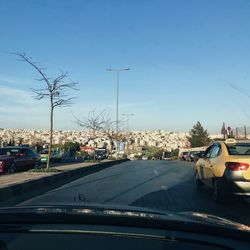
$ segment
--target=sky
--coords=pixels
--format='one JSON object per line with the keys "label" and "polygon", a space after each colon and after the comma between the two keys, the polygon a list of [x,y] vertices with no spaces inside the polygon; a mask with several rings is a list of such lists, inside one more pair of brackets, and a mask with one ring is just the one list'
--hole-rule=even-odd
{"label": "sky", "polygon": [[79,91],[71,92],[76,98],[71,107],[55,109],[55,129],[76,130],[81,129],[74,121],[74,115],[81,118],[94,109],[98,112],[106,109],[115,120],[116,96],[116,72],[107,72],[106,68],[132,68],[120,73],[119,109],[120,119],[123,113],[133,113],[130,122],[130,130],[150,130],[161,129],[169,131],[189,131],[198,120],[211,133],[220,133],[223,121],[233,128],[250,124],[250,1],[246,0],[98,0],[21,0],[0,0],[0,127],[9,128],[48,129],[49,121],[49,109],[48,100],[34,100],[31,88],[42,88],[44,84],[36,80],[40,77],[33,68],[9,52],[24,52],[40,66],[46,68],[46,74],[51,77],[57,77],[61,70],[69,72],[70,79],[78,82]]}

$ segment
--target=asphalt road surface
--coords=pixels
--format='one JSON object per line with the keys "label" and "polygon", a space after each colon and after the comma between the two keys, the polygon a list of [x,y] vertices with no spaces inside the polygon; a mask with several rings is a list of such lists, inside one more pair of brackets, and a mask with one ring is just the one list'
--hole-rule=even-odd
{"label": "asphalt road surface", "polygon": [[48,205],[61,204],[75,204],[84,205],[85,203],[100,204],[130,205],[135,206],[151,208],[171,212],[177,212],[190,211],[203,212],[227,218],[245,224],[250,225],[250,205],[244,200],[233,198],[230,203],[222,204],[217,204],[212,200],[211,193],[207,188],[197,192],[194,180],[194,163],[175,161],[129,161],[103,170],[93,174],[89,175],[50,191],[40,196],[25,201],[17,205],[33,205],[44,204]]}

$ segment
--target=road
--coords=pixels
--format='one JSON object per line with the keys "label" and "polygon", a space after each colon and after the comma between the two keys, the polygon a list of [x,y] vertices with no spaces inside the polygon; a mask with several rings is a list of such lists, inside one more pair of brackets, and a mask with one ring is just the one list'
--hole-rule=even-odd
{"label": "road", "polygon": [[203,212],[227,218],[242,223],[250,225],[249,206],[244,200],[234,199],[228,204],[218,204],[213,201],[209,190],[197,191],[194,182],[194,163],[175,161],[129,161],[103,170],[93,174],[89,175],[50,191],[40,196],[25,201],[16,205],[29,205],[44,204],[48,205],[57,204],[80,204],[89,203],[124,205],[128,205],[151,208],[170,212],[193,211]]}

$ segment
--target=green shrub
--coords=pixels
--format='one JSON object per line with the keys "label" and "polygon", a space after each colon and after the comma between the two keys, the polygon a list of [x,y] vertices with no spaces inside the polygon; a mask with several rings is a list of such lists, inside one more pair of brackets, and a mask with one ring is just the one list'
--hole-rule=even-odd
{"label": "green shrub", "polygon": [[173,160],[177,160],[178,158],[178,156],[172,156],[171,159]]}
{"label": "green shrub", "polygon": [[55,168],[51,168],[51,166],[49,169],[45,168],[33,169],[29,170],[29,172],[44,173],[50,173],[48,172],[54,173],[61,172],[57,169]]}

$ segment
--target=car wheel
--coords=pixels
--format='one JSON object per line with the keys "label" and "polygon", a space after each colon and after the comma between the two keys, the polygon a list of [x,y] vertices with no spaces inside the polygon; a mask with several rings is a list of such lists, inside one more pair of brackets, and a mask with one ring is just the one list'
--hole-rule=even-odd
{"label": "car wheel", "polygon": [[16,167],[15,163],[12,163],[9,168],[8,171],[8,173],[12,174],[16,172]]}
{"label": "car wheel", "polygon": [[202,183],[199,177],[198,171],[195,171],[195,178],[196,188],[199,189],[201,188],[202,184]]}

